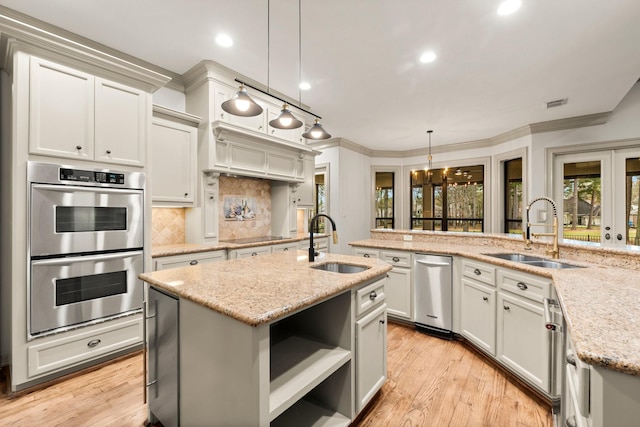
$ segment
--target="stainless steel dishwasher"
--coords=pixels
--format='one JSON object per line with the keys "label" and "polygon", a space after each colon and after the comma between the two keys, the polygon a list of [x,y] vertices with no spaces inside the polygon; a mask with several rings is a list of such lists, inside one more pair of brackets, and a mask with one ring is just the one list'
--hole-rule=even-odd
{"label": "stainless steel dishwasher", "polygon": [[445,338],[452,338],[452,257],[448,256],[425,254],[414,254],[414,277],[416,326],[426,332]]}

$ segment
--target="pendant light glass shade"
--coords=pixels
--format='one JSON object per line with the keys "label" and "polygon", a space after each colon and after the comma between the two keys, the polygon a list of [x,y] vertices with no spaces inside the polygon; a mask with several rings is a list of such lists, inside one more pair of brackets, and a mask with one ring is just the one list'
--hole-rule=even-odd
{"label": "pendant light glass shade", "polygon": [[263,108],[252,99],[248,94],[243,84],[241,84],[239,90],[234,97],[226,101],[221,104],[222,109],[226,112],[233,115],[247,117],[257,116],[263,112]]}
{"label": "pendant light glass shade", "polygon": [[322,140],[331,138],[331,135],[327,133],[319,122],[319,118],[316,117],[314,125],[310,128],[308,132],[302,134],[303,137],[307,139]]}
{"label": "pendant light glass shade", "polygon": [[300,127],[304,124],[294,116],[288,108],[288,105],[285,103],[281,112],[277,117],[269,122],[269,125],[274,128],[281,129],[295,129]]}

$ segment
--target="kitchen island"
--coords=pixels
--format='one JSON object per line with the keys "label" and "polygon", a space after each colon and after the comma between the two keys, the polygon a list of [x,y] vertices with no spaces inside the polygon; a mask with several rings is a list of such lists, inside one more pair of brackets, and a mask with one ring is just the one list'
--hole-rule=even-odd
{"label": "kitchen island", "polygon": [[[391,266],[382,261],[339,255],[326,254],[309,264],[305,251],[291,251],[248,258],[142,274],[140,278],[149,284],[149,296],[146,304],[148,359],[148,391],[151,422],[156,417],[165,425],[222,425],[226,426],[309,425],[348,425],[386,380],[386,314],[384,283]],[[328,264],[361,266],[362,272],[339,273],[316,268]]]}

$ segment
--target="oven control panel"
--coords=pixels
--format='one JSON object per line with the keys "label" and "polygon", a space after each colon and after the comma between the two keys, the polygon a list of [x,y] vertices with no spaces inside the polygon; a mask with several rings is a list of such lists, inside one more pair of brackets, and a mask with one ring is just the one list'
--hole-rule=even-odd
{"label": "oven control panel", "polygon": [[125,174],[121,173],[94,171],[64,168],[60,168],[60,181],[70,181],[105,184],[119,184],[121,185],[125,184]]}

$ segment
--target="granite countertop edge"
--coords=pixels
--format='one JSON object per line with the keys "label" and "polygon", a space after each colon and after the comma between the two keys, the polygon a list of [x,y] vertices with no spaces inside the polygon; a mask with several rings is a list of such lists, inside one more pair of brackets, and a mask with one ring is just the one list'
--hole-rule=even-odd
{"label": "granite countertop edge", "polygon": [[640,376],[640,297],[640,286],[632,279],[639,274],[634,270],[592,263],[587,260],[562,259],[554,260],[584,267],[573,269],[552,269],[537,267],[493,257],[487,254],[509,252],[525,254],[525,250],[510,250],[497,245],[486,245],[417,241],[403,241],[372,238],[348,243],[352,246],[415,252],[425,252],[461,256],[551,279],[563,311],[567,327],[570,330],[577,357],[586,363],[635,376]]}

